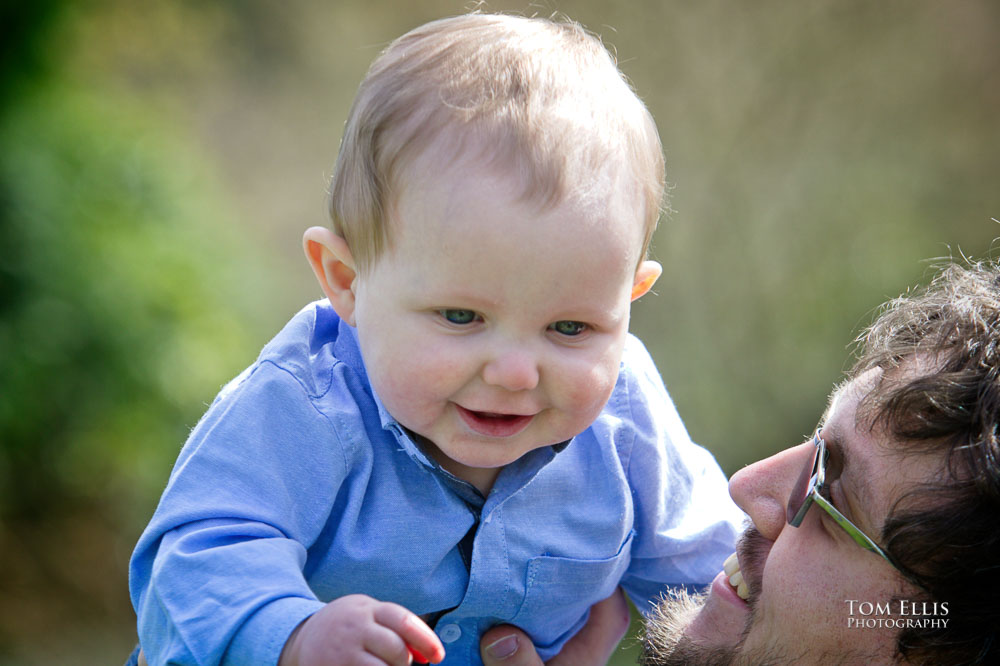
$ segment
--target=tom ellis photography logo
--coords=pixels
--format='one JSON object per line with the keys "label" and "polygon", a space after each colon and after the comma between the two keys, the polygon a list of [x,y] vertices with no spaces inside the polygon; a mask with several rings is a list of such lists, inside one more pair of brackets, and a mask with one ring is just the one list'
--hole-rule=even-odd
{"label": "tom ellis photography logo", "polygon": [[949,613],[948,602],[915,602],[904,600],[896,600],[892,602],[874,602],[849,599],[844,601],[848,608],[847,627],[852,628],[890,628],[894,629],[917,628],[946,628],[949,621]]}

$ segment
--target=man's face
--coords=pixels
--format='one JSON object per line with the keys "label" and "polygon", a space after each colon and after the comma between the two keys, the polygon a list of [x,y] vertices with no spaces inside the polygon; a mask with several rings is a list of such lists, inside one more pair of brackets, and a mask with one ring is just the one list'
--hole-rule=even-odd
{"label": "man's face", "polygon": [[421,441],[443,467],[487,492],[500,468],[537,448],[565,441],[587,428],[603,408],[615,384],[628,325],[630,300],[643,234],[641,210],[614,193],[584,203],[565,202],[546,207],[522,199],[513,183],[467,161],[450,164],[433,149],[415,164],[389,215],[391,246],[356,286],[356,322],[363,356],[372,384],[389,412]]}
{"label": "man's face", "polygon": [[[786,509],[790,491],[811,457],[814,445],[810,442],[786,450],[737,472],[730,481],[730,494],[753,522],[737,549],[741,573],[750,590],[745,602],[722,573],[715,579],[702,606],[683,619],[683,635],[674,661],[653,659],[650,663],[847,664],[885,663],[892,660],[897,629],[849,627],[852,599],[856,618],[858,602],[888,603],[898,596],[908,596],[914,591],[886,560],[860,547],[822,508],[813,505],[798,528],[787,524]],[[879,442],[886,439],[856,421],[857,406],[879,376],[872,370],[836,392],[821,432],[830,453],[825,494],[851,522],[878,542],[883,524],[895,501],[909,489],[937,474],[941,461],[937,456],[905,456]]]}

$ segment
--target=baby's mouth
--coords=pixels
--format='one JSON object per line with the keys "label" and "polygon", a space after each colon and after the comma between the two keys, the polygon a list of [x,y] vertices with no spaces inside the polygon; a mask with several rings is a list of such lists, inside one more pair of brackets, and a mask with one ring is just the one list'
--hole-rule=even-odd
{"label": "baby's mouth", "polygon": [[465,423],[478,434],[494,437],[510,437],[519,433],[527,427],[535,415],[511,414],[470,410],[456,404],[457,410]]}
{"label": "baby's mouth", "polygon": [[733,553],[724,563],[724,572],[728,578],[729,584],[736,592],[739,597],[745,601],[749,599],[749,587],[743,576],[738,558],[737,553]]}

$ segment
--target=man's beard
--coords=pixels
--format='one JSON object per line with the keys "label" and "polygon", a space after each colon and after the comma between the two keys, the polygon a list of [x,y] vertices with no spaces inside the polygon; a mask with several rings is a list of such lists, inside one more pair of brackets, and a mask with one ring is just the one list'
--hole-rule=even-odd
{"label": "man's beard", "polygon": [[741,638],[736,644],[729,646],[707,646],[694,643],[683,633],[686,627],[701,609],[708,593],[694,594],[681,590],[672,592],[664,597],[646,619],[642,642],[643,652],[639,660],[640,666],[772,666],[803,663],[795,659],[789,659],[773,646],[750,653],[743,650],[743,641],[753,621],[751,615]]}
{"label": "man's beard", "polygon": [[[747,601],[749,609],[746,625],[739,640],[734,645],[708,646],[694,643],[684,632],[704,605],[709,593],[691,594],[684,590],[673,590],[663,597],[646,619],[644,634],[642,638],[643,652],[639,662],[643,666],[762,666],[796,663],[786,658],[782,658],[774,646],[748,654],[743,648],[744,641],[755,621],[757,599],[759,595],[759,579],[755,579]],[[752,523],[747,527],[737,546],[745,578],[762,569],[766,553],[762,545],[764,538]]]}
{"label": "man's beard", "polygon": [[708,593],[690,594],[684,590],[673,590],[665,595],[646,619],[642,643],[643,651],[639,661],[642,666],[728,666],[736,664],[738,646],[712,647],[695,644],[683,632],[704,605]]}

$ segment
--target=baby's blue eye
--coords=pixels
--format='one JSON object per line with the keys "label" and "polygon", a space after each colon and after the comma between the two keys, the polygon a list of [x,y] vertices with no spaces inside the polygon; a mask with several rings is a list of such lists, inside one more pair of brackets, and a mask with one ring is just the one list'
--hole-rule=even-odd
{"label": "baby's blue eye", "polygon": [[461,309],[445,309],[440,311],[440,314],[450,323],[459,325],[472,323],[476,320],[477,316],[474,311]]}
{"label": "baby's blue eye", "polygon": [[562,320],[563,321],[558,321],[550,325],[550,329],[553,330],[562,335],[569,336],[576,336],[587,330],[587,325],[583,323],[574,321]]}

